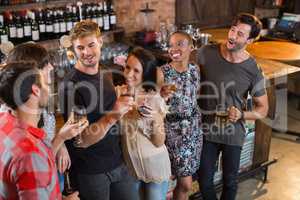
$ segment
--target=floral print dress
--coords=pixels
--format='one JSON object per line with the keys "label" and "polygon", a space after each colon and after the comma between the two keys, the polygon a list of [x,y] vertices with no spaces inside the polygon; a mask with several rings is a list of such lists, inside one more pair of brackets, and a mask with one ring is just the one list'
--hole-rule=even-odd
{"label": "floral print dress", "polygon": [[188,70],[183,72],[176,71],[169,63],[160,67],[164,75],[164,80],[165,84],[176,84],[177,89],[173,96],[168,100],[167,104],[169,107],[169,113],[166,118],[165,122],[166,140],[166,145],[169,152],[170,160],[171,160],[172,174],[178,177],[192,176],[199,168],[203,139],[201,128],[201,117],[200,110],[197,103],[197,96],[200,85],[200,72],[198,66],[191,64],[188,65]]}

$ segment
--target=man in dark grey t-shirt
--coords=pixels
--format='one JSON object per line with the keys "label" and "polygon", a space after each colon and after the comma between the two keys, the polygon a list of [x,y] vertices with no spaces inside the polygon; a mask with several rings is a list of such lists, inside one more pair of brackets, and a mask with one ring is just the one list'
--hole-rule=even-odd
{"label": "man in dark grey t-shirt", "polygon": [[[196,55],[197,61],[201,68],[202,77],[201,90],[201,94],[199,100],[199,105],[201,109],[203,118],[204,143],[199,172],[199,183],[204,200],[217,200],[216,193],[214,189],[213,179],[215,171],[215,164],[220,152],[222,152],[223,182],[223,187],[222,200],[235,200],[237,189],[237,179],[239,167],[241,148],[244,142],[245,135],[244,120],[254,120],[263,118],[267,115],[268,107],[268,102],[265,87],[265,81],[263,75],[254,58],[249,55],[246,50],[246,46],[252,42],[259,34],[261,27],[261,22],[254,16],[247,14],[240,14],[234,21],[229,31],[227,40],[225,44],[205,46],[198,50]],[[244,102],[248,95],[252,95],[254,106],[253,111],[245,110]],[[224,118],[218,117],[222,113],[229,116]]]}

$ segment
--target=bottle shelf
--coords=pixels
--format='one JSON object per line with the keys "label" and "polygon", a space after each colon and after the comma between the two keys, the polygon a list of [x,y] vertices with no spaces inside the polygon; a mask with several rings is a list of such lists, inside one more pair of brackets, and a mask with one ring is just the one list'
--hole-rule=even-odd
{"label": "bottle shelf", "polygon": [[[68,4],[75,4],[79,1],[77,0],[56,0],[54,1],[39,2],[33,3],[26,3],[22,4],[10,5],[0,6],[0,12],[9,11],[15,11],[27,9],[34,9],[45,8],[60,7],[64,6]],[[102,0],[85,0],[80,2],[82,2],[85,4],[89,3],[93,3],[102,2]]]}

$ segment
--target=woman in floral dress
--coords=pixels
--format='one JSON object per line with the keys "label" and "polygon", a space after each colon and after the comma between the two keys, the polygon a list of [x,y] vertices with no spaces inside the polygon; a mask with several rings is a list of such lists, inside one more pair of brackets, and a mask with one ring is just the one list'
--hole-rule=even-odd
{"label": "woman in floral dress", "polygon": [[200,71],[198,66],[193,64],[189,63],[189,57],[192,50],[192,40],[188,34],[181,32],[176,32],[171,35],[169,43],[170,47],[169,51],[169,55],[172,61],[165,65],[161,66],[157,73],[159,82],[162,87],[161,91],[161,95],[167,99],[167,105],[169,105],[169,112],[166,117],[165,123],[166,139],[166,145],[168,149],[171,161],[172,173],[177,178],[177,184],[174,193],[174,200],[188,200],[188,193],[191,189],[192,185],[192,175],[199,169],[202,146],[202,132],[200,128],[200,123],[201,117],[199,108],[197,104],[197,96],[200,85]]}

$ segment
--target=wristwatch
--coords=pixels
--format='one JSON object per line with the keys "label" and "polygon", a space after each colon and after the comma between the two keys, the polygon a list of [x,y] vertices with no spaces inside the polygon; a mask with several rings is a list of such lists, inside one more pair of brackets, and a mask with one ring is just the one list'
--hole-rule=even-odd
{"label": "wristwatch", "polygon": [[241,112],[241,116],[240,120],[244,120],[242,121],[246,120],[244,118],[244,111],[243,110],[239,111]]}

